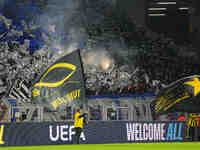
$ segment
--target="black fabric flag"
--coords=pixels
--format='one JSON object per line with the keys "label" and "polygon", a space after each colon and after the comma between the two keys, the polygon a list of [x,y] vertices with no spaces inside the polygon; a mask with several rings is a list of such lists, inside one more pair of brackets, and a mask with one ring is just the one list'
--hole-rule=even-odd
{"label": "black fabric flag", "polygon": [[200,113],[200,77],[199,75],[196,75],[192,76],[186,77],[174,82],[160,91],[156,98],[151,104],[152,111],[155,117],[162,114],[165,114],[171,112],[181,112],[196,113]]}
{"label": "black fabric flag", "polygon": [[58,60],[45,71],[39,80],[35,83],[33,87],[32,94],[33,102],[41,104],[53,111],[61,111],[67,107],[65,106],[70,106],[74,105],[79,107],[84,105],[86,103],[83,73],[83,71],[80,54],[80,50],[76,50],[78,51],[75,51],[70,54],[63,57]]}

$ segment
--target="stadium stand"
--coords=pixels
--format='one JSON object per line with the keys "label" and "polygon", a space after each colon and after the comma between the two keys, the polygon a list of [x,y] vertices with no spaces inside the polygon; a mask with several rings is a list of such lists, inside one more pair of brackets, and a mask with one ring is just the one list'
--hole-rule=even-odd
{"label": "stadium stand", "polygon": [[[166,37],[163,34],[159,35],[139,25],[127,16],[116,11],[118,10],[105,0],[98,0],[85,3],[80,9],[84,14],[81,27],[83,27],[87,38],[83,41],[78,40],[79,46],[83,49],[83,53],[88,50],[101,49],[105,49],[115,61],[113,67],[103,71],[99,66],[84,64],[87,96],[109,95],[140,94],[151,93],[156,94],[163,87],[180,78],[199,73],[198,61],[199,53],[195,48],[188,44],[184,45],[178,45],[171,39]],[[38,78],[45,68],[55,60],[54,54],[58,56],[59,47],[52,47],[51,43],[59,43],[63,47],[69,47],[61,43],[70,44],[66,39],[70,37],[70,31],[67,29],[61,33],[53,26],[43,26],[43,24],[38,24],[38,18],[43,15],[46,8],[50,9],[53,4],[49,5],[43,1],[28,1],[7,0],[0,8],[0,97],[10,97],[18,99],[17,105],[25,105],[31,103],[30,97],[31,93],[26,89],[30,89],[34,79]],[[99,120],[104,119],[101,115],[103,112],[100,104],[96,106],[91,103],[91,120]],[[130,119],[126,115],[126,109],[124,108],[121,116],[119,115],[115,116],[115,110],[109,109],[110,115],[106,116],[113,120]],[[69,112],[67,118],[70,120],[73,113]],[[121,107],[125,107],[133,102],[128,102]],[[71,24],[66,24],[66,29]],[[109,7],[111,11],[104,11],[108,9]],[[80,19],[80,11],[78,15]],[[78,24],[75,20],[74,24]],[[57,12],[59,17],[59,11]],[[121,43],[118,45],[115,43]]]}

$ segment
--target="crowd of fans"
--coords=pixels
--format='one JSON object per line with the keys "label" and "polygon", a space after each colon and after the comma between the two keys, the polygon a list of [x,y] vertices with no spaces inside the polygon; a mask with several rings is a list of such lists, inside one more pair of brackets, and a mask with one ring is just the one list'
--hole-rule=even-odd
{"label": "crowd of fans", "polygon": [[[91,20],[86,23],[85,30],[87,31],[88,37],[83,53],[88,51],[86,49],[94,49],[98,46],[105,48],[115,61],[111,68],[107,70],[103,70],[92,64],[84,66],[87,95],[101,95],[110,94],[114,95],[131,94],[156,93],[164,86],[180,78],[191,75],[198,74],[199,70],[197,58],[199,56],[198,52],[191,46],[186,45],[182,46],[176,44],[173,39],[167,38],[163,35],[159,35],[139,25],[127,16],[121,13],[118,13],[114,7],[108,10],[106,6],[103,9],[91,8],[89,12],[85,11],[86,15],[92,11],[101,11],[96,14],[100,14],[104,16],[99,20],[102,22],[93,23]],[[52,47],[48,44],[52,42],[52,37],[57,38],[53,32],[44,30],[39,26],[30,21],[28,22],[24,19],[15,20],[6,18],[4,15],[0,15],[0,96],[3,97],[8,96],[9,89],[15,85],[16,77],[28,81],[30,89],[33,80],[39,76],[44,69],[52,63],[56,59],[52,55]],[[118,55],[118,50],[129,54],[122,56]],[[117,47],[113,48],[113,45],[118,42],[120,43]],[[93,2],[93,5],[89,5],[86,7],[92,7],[95,2]],[[56,54],[56,48],[53,53]]]}
{"label": "crowd of fans", "polygon": [[[107,49],[113,56],[115,60],[116,64],[110,70],[101,72],[98,68],[90,69],[86,72],[86,84],[88,88],[88,92],[93,95],[110,94],[118,94],[116,95],[126,94],[158,93],[161,88],[181,78],[199,73],[198,62],[199,53],[197,49],[193,47],[190,43],[176,44],[174,40],[165,36],[164,34],[156,34],[144,27],[140,26],[133,20],[127,16],[123,14],[111,13],[113,15],[105,15],[105,20],[102,24],[98,24],[92,25],[92,28],[88,27],[90,32],[90,38],[93,39],[95,44],[101,43],[105,44]],[[113,41],[119,37],[121,44],[122,43],[119,47],[122,45],[124,53],[129,53],[125,56],[128,61],[124,61],[124,58],[114,54],[112,45],[108,45],[109,41]],[[120,48],[116,47],[115,46],[114,50],[120,52]],[[93,72],[88,72],[89,70],[93,70]],[[116,12],[115,8],[112,12]],[[123,47],[123,43],[126,47]]]}

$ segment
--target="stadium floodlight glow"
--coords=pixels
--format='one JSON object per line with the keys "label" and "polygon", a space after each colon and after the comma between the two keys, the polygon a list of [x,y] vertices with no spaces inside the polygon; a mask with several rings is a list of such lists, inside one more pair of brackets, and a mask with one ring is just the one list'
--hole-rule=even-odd
{"label": "stadium floodlight glow", "polygon": [[157,4],[164,5],[176,4],[176,2],[157,2]]}
{"label": "stadium floodlight glow", "polygon": [[166,10],[168,8],[148,8],[148,10]]}
{"label": "stadium floodlight glow", "polygon": [[150,16],[166,16],[166,14],[147,14]]}
{"label": "stadium floodlight glow", "polygon": [[183,7],[179,8],[179,10],[189,10],[189,8],[187,7]]}

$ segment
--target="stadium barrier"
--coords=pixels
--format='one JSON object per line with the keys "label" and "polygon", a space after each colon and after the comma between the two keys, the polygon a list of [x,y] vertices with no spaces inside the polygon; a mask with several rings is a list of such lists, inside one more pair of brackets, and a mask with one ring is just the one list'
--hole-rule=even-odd
{"label": "stadium barrier", "polygon": [[[80,140],[82,144],[90,144],[113,143],[118,143],[141,142],[177,142],[186,141],[186,123],[181,121],[165,122],[144,122],[122,121],[89,121],[88,126],[84,128],[84,131],[82,132]],[[0,146],[19,146],[42,145],[50,145],[69,144],[73,144],[73,138],[75,133],[73,123],[74,122],[55,122],[33,123],[8,123],[0,124]]]}

